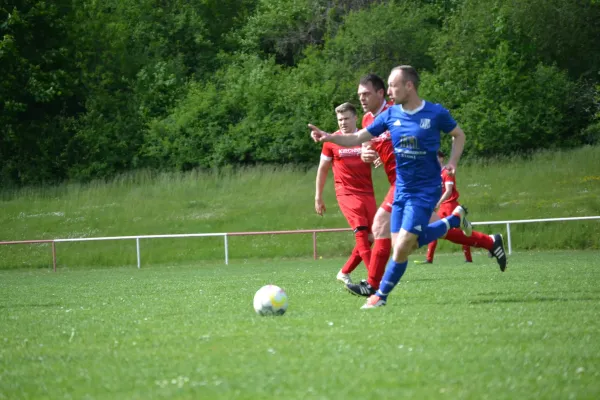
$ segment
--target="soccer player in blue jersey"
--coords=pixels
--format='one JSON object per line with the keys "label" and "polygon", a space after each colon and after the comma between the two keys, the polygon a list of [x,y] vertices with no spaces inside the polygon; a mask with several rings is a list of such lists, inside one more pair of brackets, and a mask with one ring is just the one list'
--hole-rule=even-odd
{"label": "soccer player in blue jersey", "polygon": [[466,217],[466,211],[462,206],[458,206],[451,215],[429,225],[430,218],[441,195],[441,167],[436,155],[440,147],[441,132],[449,134],[453,139],[451,155],[445,167],[450,174],[454,174],[465,144],[465,134],[447,110],[440,105],[431,103],[421,99],[418,93],[419,75],[412,66],[400,66],[392,69],[388,81],[388,96],[394,100],[394,105],[377,116],[372,124],[354,134],[346,135],[331,135],[310,124],[311,136],[316,142],[331,142],[348,147],[355,146],[382,134],[386,131],[390,132],[397,164],[396,188],[391,218],[391,229],[393,246],[392,257],[389,262],[379,288],[374,295],[370,296],[363,308],[368,309],[386,305],[388,295],[399,282],[407,267],[408,257],[415,249],[441,237],[451,228],[461,228],[467,237],[471,235],[472,228]]}

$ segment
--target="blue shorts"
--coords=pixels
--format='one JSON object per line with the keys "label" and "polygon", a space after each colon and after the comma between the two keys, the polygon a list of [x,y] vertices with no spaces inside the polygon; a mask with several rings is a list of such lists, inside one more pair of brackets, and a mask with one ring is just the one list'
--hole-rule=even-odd
{"label": "blue shorts", "polygon": [[407,194],[403,196],[398,196],[394,202],[392,207],[391,222],[391,233],[397,233],[402,229],[419,236],[427,227],[439,197],[433,197],[428,201],[420,195],[418,199]]}

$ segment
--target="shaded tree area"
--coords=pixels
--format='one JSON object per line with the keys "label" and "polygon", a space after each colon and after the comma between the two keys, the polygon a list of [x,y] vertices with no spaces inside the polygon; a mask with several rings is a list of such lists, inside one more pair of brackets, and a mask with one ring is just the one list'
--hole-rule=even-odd
{"label": "shaded tree area", "polygon": [[569,0],[420,0],[396,1],[336,0],[103,0],[58,0],[51,2],[31,0],[1,0],[0,7],[0,180],[5,184],[29,184],[100,178],[137,168],[177,170],[272,163],[313,163],[318,150],[308,139],[306,123],[311,121],[332,130],[335,126],[333,107],[348,100],[357,103],[356,86],[359,77],[372,71],[386,78],[391,67],[400,64],[412,64],[422,72],[422,95],[449,108],[468,134],[467,154],[473,156],[525,153],[544,148],[572,147],[600,142],[599,86],[600,82],[600,5],[597,1]]}

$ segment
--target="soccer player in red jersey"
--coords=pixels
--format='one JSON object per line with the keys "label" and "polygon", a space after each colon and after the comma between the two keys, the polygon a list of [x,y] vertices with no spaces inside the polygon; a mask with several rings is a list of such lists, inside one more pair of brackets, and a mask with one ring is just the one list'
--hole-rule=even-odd
{"label": "soccer player in red jersey", "polygon": [[[359,284],[347,283],[345,288],[354,294],[369,291],[373,291],[378,288],[391,252],[390,217],[394,198],[396,174],[396,163],[389,132],[373,139],[363,145],[363,154],[370,153],[375,155],[370,159],[362,159],[368,163],[374,162],[376,167],[383,165],[390,184],[390,188],[384,200],[375,215],[372,227],[374,239],[370,262],[368,266],[368,279]],[[363,109],[365,113],[362,120],[362,128],[366,128],[372,123],[376,116],[394,103],[385,101],[385,83],[380,77],[374,74],[369,74],[360,79],[357,93]]]}
{"label": "soccer player in red jersey", "polygon": [[[374,193],[371,174],[371,166],[361,160],[362,146],[344,147],[331,143],[324,143],[316,179],[315,210],[321,216],[326,210],[322,195],[329,169],[333,169],[336,197],[341,211],[354,231],[356,243],[351,256],[337,275],[337,279],[346,284],[351,283],[350,273],[355,269],[362,259],[368,269],[370,263],[371,251],[369,238],[373,221],[377,208]],[[356,132],[357,115],[356,108],[350,103],[345,103],[335,108],[339,130],[333,134],[352,134]]]}
{"label": "soccer player in red jersey", "polygon": [[[472,235],[467,238],[459,229],[452,229],[447,233],[445,238],[455,243],[462,244],[465,257],[467,262],[472,262],[470,247],[475,247],[487,249],[491,254],[495,256],[502,271],[506,268],[506,256],[502,245],[503,240],[500,234],[489,235],[473,230]],[[456,177],[448,173],[447,169],[442,169],[442,195],[436,206],[438,217],[444,218],[450,215],[455,208],[460,205],[458,201],[459,197],[459,193],[456,187]],[[428,246],[426,261],[414,262],[418,264],[433,263],[434,254],[437,245],[437,241],[432,241]],[[438,160],[443,166],[445,154],[442,151],[438,151]]]}

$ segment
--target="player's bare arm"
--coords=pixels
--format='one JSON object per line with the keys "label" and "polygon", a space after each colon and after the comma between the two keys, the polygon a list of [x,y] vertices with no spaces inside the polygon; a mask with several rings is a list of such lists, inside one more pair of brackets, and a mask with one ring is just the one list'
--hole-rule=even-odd
{"label": "player's bare arm", "polygon": [[321,159],[318,169],[317,174],[316,180],[315,203],[315,210],[318,215],[323,216],[326,210],[326,207],[322,197],[322,195],[328,174],[329,170],[331,166],[331,161]]}
{"label": "player's bare arm", "polygon": [[464,148],[466,138],[463,130],[457,125],[449,134],[453,138],[451,153],[449,160],[444,168],[449,171],[447,172],[452,176],[456,174],[456,169]]}
{"label": "player's bare arm", "polygon": [[331,142],[344,147],[351,147],[360,145],[368,140],[372,139],[372,135],[365,129],[362,129],[357,132],[353,134],[337,135],[332,135],[309,123],[308,126],[311,130],[311,138],[316,142]]}
{"label": "player's bare arm", "polygon": [[445,185],[444,192],[435,207],[435,210],[439,209],[439,208],[443,202],[447,200],[452,194],[452,190],[453,182],[445,182],[444,187]]}

